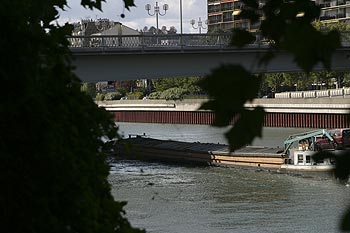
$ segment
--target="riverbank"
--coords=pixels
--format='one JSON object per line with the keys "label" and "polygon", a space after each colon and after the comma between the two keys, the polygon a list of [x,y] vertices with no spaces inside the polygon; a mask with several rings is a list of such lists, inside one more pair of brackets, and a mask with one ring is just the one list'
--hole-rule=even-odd
{"label": "riverbank", "polygon": [[[256,99],[251,103],[246,104],[247,108],[259,106],[263,106],[266,112],[263,124],[266,127],[289,127],[312,128],[350,128],[350,123],[348,120],[350,105],[348,99],[340,98],[315,98],[311,99]],[[121,100],[117,101],[103,101],[97,102],[98,106],[104,108],[114,114],[115,121],[120,122],[150,123],[171,124],[194,124],[209,125],[213,123],[215,115],[213,112],[199,109],[204,100],[191,100],[177,101],[155,100]],[[233,120],[230,124],[234,124]]]}

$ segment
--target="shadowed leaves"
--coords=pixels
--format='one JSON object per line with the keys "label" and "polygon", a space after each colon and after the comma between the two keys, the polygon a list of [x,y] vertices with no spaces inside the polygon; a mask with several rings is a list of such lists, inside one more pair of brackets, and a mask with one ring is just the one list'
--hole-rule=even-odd
{"label": "shadowed leaves", "polygon": [[249,19],[251,24],[253,24],[259,21],[260,17],[260,15],[256,13],[256,11],[249,9],[243,9],[242,11],[241,9],[240,15],[239,13],[240,18],[247,19]]}
{"label": "shadowed leaves", "polygon": [[[294,58],[298,65],[306,72],[310,72],[317,63],[322,62],[325,68],[330,69],[331,63],[331,56],[335,49],[340,46],[340,36],[338,32],[332,31],[327,34],[318,31],[310,25],[301,25],[295,24],[288,27],[284,36],[280,44],[282,49],[284,49],[294,55]],[[307,39],[304,37],[307,36]]]}
{"label": "shadowed leaves", "polygon": [[259,6],[259,1],[255,0],[243,0],[241,1],[245,4],[244,5],[250,8],[257,9]]}
{"label": "shadowed leaves", "polygon": [[131,9],[129,8],[137,5],[134,4],[134,0],[124,0],[125,8],[129,10]]}
{"label": "shadowed leaves", "polygon": [[234,125],[225,135],[229,142],[231,152],[232,151],[248,144],[252,143],[255,137],[261,137],[261,133],[264,120],[265,110],[261,107],[257,107],[252,110],[243,110],[240,115],[238,120],[236,121]]}
{"label": "shadowed leaves", "polygon": [[[3,232],[19,233],[26,232],[101,232],[105,233],[130,232],[143,232],[130,226],[123,209],[125,202],[118,202],[113,199],[107,178],[110,173],[105,159],[105,154],[101,152],[102,143],[101,138],[107,136],[113,139],[117,134],[111,114],[98,107],[91,98],[81,91],[81,82],[73,72],[67,38],[73,29],[71,25],[59,26],[53,22],[57,16],[57,7],[61,8],[67,4],[64,0],[45,1],[27,0],[25,1],[5,1],[1,10],[3,36],[0,41],[7,46],[1,46],[1,53],[6,55],[6,59],[2,59],[0,66],[0,76],[3,86],[16,87],[17,93],[7,87],[1,92],[0,105],[1,116],[0,121],[0,181],[3,192],[0,193],[0,210],[1,228]],[[82,1],[89,5],[100,7],[100,1]],[[21,116],[25,116],[25,120],[20,120]]]}
{"label": "shadowed leaves", "polygon": [[[328,71],[331,67],[331,56],[335,49],[340,47],[340,37],[339,33],[335,31],[331,31],[327,33],[317,30],[310,24],[320,17],[320,7],[315,5],[314,1],[304,0],[293,1],[275,0],[267,1],[264,6],[260,5],[254,0],[243,0],[244,4],[240,14],[241,18],[249,19],[252,24],[256,22],[263,17],[260,28],[261,35],[265,40],[270,41],[274,49],[285,50],[294,56],[294,61],[307,73],[311,71],[320,62]],[[240,47],[250,43],[254,42],[255,37],[247,31],[240,29],[235,29],[232,37],[231,44]],[[263,58],[266,60],[258,62],[262,64],[270,60],[270,56]]]}
{"label": "shadowed leaves", "polygon": [[[95,8],[102,11],[102,2],[107,2],[104,0],[81,0],[81,5],[88,8],[92,10],[93,9]],[[135,6],[134,1],[135,0],[123,0],[124,4],[124,7],[128,10],[130,10],[130,7]]]}
{"label": "shadowed leaves", "polygon": [[347,182],[350,174],[350,150],[344,150],[337,153],[332,153],[327,151],[323,151],[318,153],[313,156],[313,159],[317,162],[319,162],[326,158],[330,158],[334,159],[337,166],[336,167],[334,171],[335,176],[341,180]]}
{"label": "shadowed leaves", "polygon": [[[323,151],[318,153],[313,156],[313,159],[317,162],[319,162],[326,158],[331,158],[335,160],[336,168],[335,166],[334,172],[335,176],[342,182],[345,183],[349,181],[350,169],[350,150],[348,150],[350,149],[344,150],[339,153],[331,153],[327,151]],[[341,230],[346,231],[350,231],[350,209],[349,207],[343,216],[343,217],[341,221]]]}
{"label": "shadowed leaves", "polygon": [[340,45],[340,38],[339,33],[332,31],[327,34],[316,30],[311,24],[314,20],[319,18],[320,12],[320,7],[316,6],[314,2],[306,0],[294,1],[269,0],[263,8],[266,19],[261,23],[261,29],[263,36],[272,39],[275,43],[277,48],[287,51],[293,55],[296,62],[306,73],[310,72],[317,63],[321,62],[325,68],[330,69],[330,59],[332,54]]}
{"label": "shadowed leaves", "polygon": [[253,43],[255,40],[255,36],[248,32],[248,31],[240,29],[234,29],[233,31],[233,35],[231,39],[231,45],[236,46],[240,48],[247,44]]}
{"label": "shadowed leaves", "polygon": [[[238,118],[238,120],[231,131],[226,134],[230,143],[231,148],[234,149],[251,142],[255,136],[260,136],[260,132],[262,124],[261,117],[263,114],[263,110],[259,108],[251,110],[247,110],[244,105],[247,101],[251,101],[255,98],[260,86],[260,79],[250,73],[242,67],[237,65],[225,65],[213,70],[211,74],[207,76],[199,84],[203,89],[207,91],[210,98],[210,100],[202,105],[200,109],[213,110],[215,114],[214,125],[217,126],[228,126],[234,119]],[[249,128],[249,133],[246,134],[244,128],[249,127],[253,126],[254,130]]]}

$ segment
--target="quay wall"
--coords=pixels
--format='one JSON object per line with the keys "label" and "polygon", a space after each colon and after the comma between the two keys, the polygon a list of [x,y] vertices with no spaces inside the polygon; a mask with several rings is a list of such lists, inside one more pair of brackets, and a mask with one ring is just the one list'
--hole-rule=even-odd
{"label": "quay wall", "polygon": [[[259,106],[264,107],[266,112],[264,123],[264,127],[291,127],[314,128],[345,128],[350,127],[349,115],[350,109],[350,99],[346,98],[319,98],[315,99],[257,99],[250,103],[245,104],[247,108]],[[126,122],[174,124],[211,124],[215,117],[213,112],[209,111],[199,110],[199,108],[205,100],[192,100],[176,101],[154,100],[122,100],[120,101],[103,101],[97,102],[98,106],[104,108],[114,114],[115,122]]]}

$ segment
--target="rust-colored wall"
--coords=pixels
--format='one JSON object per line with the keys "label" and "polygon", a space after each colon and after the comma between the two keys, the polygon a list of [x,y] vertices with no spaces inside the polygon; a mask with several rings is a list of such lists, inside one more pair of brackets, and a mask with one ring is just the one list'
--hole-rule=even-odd
{"label": "rust-colored wall", "polygon": [[[116,122],[127,122],[150,123],[182,124],[212,124],[214,117],[214,112],[196,111],[116,111],[113,112]],[[345,128],[350,127],[348,116],[347,114],[330,114],[308,113],[266,113],[265,118],[264,126],[269,127],[290,127],[313,128]]]}

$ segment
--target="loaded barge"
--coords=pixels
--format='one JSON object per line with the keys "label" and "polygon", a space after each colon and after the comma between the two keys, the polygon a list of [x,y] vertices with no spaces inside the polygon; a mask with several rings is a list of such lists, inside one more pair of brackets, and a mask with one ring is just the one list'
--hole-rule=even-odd
{"label": "loaded barge", "polygon": [[321,161],[315,161],[312,156],[320,147],[318,138],[327,139],[330,143],[337,144],[327,130],[319,130],[290,136],[284,143],[284,148],[273,148],[253,146],[248,146],[234,151],[230,151],[228,145],[211,143],[185,142],[149,138],[144,135],[129,135],[129,138],[116,141],[111,141],[114,153],[117,157],[140,160],[167,161],[179,163],[192,163],[219,166],[235,166],[262,169],[284,171],[331,171],[334,167],[334,161],[331,159],[325,159]]}

